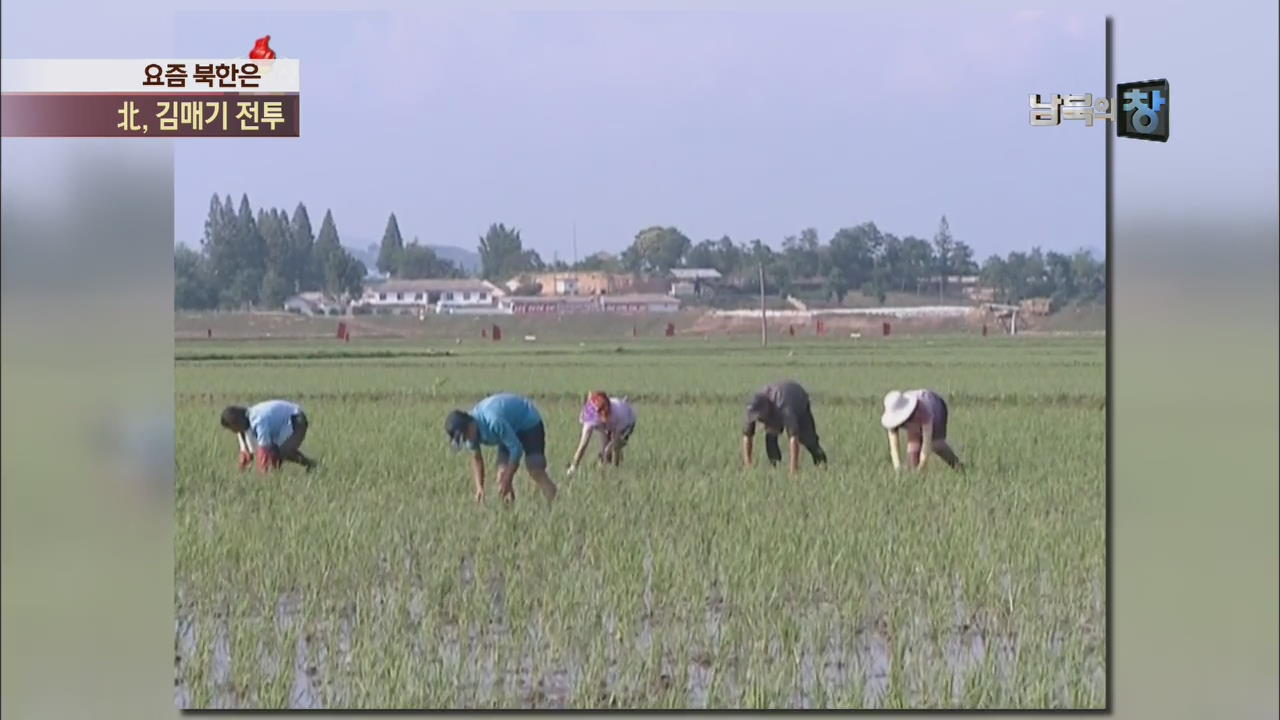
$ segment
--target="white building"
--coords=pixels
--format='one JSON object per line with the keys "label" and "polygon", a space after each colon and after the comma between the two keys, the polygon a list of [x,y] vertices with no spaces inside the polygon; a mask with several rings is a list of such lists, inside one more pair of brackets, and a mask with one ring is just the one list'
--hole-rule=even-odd
{"label": "white building", "polygon": [[722,277],[721,273],[713,268],[675,268],[670,271],[672,281],[669,294],[676,297],[714,295],[714,286]]}
{"label": "white building", "polygon": [[677,312],[680,308],[681,302],[676,298],[659,294],[630,294],[626,295],[601,296],[600,301],[603,312],[624,313],[668,313]]}
{"label": "white building", "polygon": [[433,309],[438,311],[459,308],[481,309],[496,306],[498,299],[506,295],[505,291],[489,282],[475,279],[436,279],[406,280],[392,279],[379,283],[367,285],[360,300],[355,304],[364,311],[376,313],[421,313]]}
{"label": "white building", "polygon": [[285,301],[283,306],[286,311],[304,315],[319,316],[327,315],[332,316],[346,314],[346,304],[322,292],[313,291],[300,293],[290,297]]}

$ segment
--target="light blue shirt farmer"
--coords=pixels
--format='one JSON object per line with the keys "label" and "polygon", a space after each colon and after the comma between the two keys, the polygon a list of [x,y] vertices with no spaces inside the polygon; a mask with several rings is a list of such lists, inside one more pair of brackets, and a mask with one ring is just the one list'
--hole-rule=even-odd
{"label": "light blue shirt farmer", "polygon": [[273,444],[281,447],[293,432],[291,418],[302,411],[298,405],[282,400],[270,400],[251,406],[248,410],[249,425],[254,438],[259,447]]}
{"label": "light blue shirt farmer", "polygon": [[475,405],[470,414],[476,421],[478,432],[475,440],[468,444],[473,451],[478,450],[480,445],[500,446],[509,462],[518,463],[523,457],[525,450],[518,434],[533,429],[543,422],[535,406],[526,398],[511,393],[500,393],[486,398]]}
{"label": "light blue shirt farmer", "polygon": [[485,398],[475,405],[469,413],[455,409],[445,417],[444,429],[451,445],[456,451],[466,447],[473,452],[471,463],[476,502],[483,502],[485,495],[484,487],[485,471],[481,445],[497,446],[499,496],[507,502],[515,499],[512,479],[522,460],[529,475],[538,485],[548,502],[554,500],[558,489],[546,474],[545,429],[540,414],[531,401],[526,398],[510,393],[499,393]]}
{"label": "light blue shirt farmer", "polygon": [[220,426],[236,435],[239,452],[238,467],[242,470],[246,469],[256,454],[260,471],[264,473],[280,467],[282,460],[302,465],[309,471],[315,467],[315,462],[299,451],[308,430],[308,420],[298,405],[278,399],[259,403],[248,408],[238,405],[230,405],[224,408],[220,416]]}

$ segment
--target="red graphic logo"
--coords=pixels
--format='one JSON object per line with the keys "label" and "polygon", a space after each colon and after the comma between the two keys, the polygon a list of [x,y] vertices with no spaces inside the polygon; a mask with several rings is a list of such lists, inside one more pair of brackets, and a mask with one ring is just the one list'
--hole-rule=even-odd
{"label": "red graphic logo", "polygon": [[249,54],[249,59],[264,60],[272,60],[276,58],[276,52],[269,47],[270,35],[267,35],[256,40],[253,48]]}

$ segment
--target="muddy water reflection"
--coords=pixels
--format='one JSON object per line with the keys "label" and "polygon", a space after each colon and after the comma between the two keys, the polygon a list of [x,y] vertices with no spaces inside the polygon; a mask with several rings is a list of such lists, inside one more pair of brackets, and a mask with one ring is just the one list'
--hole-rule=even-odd
{"label": "muddy water reflection", "polygon": [[[672,703],[681,708],[750,707],[763,701],[786,708],[921,706],[963,706],[974,702],[973,684],[980,680],[986,704],[1013,697],[1022,648],[1018,634],[976,622],[969,609],[956,602],[956,624],[940,634],[920,609],[898,615],[896,628],[885,613],[849,624],[832,604],[820,602],[796,621],[803,635],[784,644],[772,628],[768,638],[733,637],[733,605],[712,585],[696,632],[664,620],[651,588],[652,566],[648,564],[640,617],[631,620],[629,634],[614,608],[599,615],[600,641],[589,647],[563,647],[538,617],[523,628],[508,628],[505,580],[499,575],[480,578],[465,561],[458,570],[466,582],[480,582],[489,596],[483,625],[441,621],[425,592],[413,589],[403,597],[374,592],[363,615],[353,602],[321,615],[305,607],[299,593],[280,595],[271,618],[233,618],[223,611],[201,616],[189,610],[180,612],[175,626],[175,703],[178,707],[323,709],[402,702],[411,697],[459,707],[593,708],[650,706]],[[1099,708],[1105,697],[1105,669],[1101,660],[1103,638],[1097,637],[1091,664],[1055,663],[1044,698],[1059,708],[1082,702]],[[362,651],[394,656],[387,642],[402,646],[409,661],[402,670],[405,698],[383,698],[357,680]],[[1039,655],[1061,659],[1069,639],[1054,631]],[[767,672],[762,685],[783,694],[764,699],[753,693],[763,682],[751,672]],[[385,617],[396,617],[397,634],[387,635]],[[272,697],[270,687],[286,687],[287,697]],[[248,673],[234,665],[240,658],[252,668]]]}

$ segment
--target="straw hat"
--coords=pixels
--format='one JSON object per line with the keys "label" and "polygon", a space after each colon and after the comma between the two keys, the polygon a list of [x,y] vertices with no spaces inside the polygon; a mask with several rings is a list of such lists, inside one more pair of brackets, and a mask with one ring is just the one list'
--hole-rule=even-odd
{"label": "straw hat", "polygon": [[882,426],[890,430],[898,428],[910,418],[918,403],[918,396],[894,390],[887,393],[884,399],[884,412],[881,418]]}

